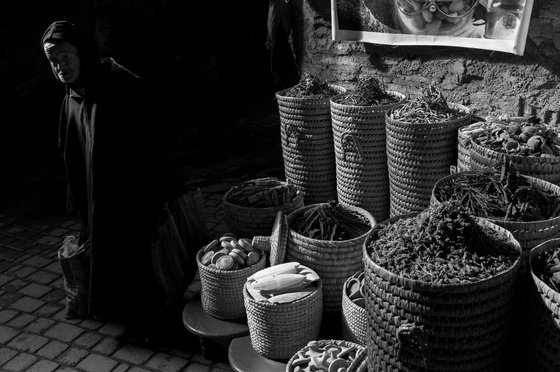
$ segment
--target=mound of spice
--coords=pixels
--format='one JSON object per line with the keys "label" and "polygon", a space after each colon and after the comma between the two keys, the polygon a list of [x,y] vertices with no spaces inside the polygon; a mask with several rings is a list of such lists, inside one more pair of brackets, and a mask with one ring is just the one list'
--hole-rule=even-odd
{"label": "mound of spice", "polygon": [[275,178],[271,177],[267,177],[245,182],[232,188],[227,195],[227,200],[229,203],[244,207],[253,208],[273,207],[286,204],[290,202],[296,197],[297,189],[293,185],[282,182]]}
{"label": "mound of spice", "polygon": [[352,239],[363,235],[371,229],[369,222],[363,217],[346,209],[336,202],[332,202],[319,204],[310,208],[295,218],[291,226],[294,231],[309,238],[320,240],[339,241]]}
{"label": "mound of spice", "polygon": [[537,254],[533,263],[533,269],[536,275],[551,288],[560,293],[560,246],[554,249],[541,252]]}
{"label": "mound of spice", "polygon": [[494,230],[479,224],[465,209],[455,202],[445,202],[439,205],[431,207],[414,217],[401,219],[376,231],[376,238],[368,244],[368,252],[375,263],[390,272],[410,279],[437,284],[463,284],[481,281],[501,273],[512,267],[521,253],[514,250],[512,243],[503,235]]}
{"label": "mound of spice", "polygon": [[511,155],[546,157],[560,156],[560,139],[558,135],[558,129],[548,125],[541,123],[539,118],[532,116],[521,122],[508,122],[492,121],[488,127],[484,130],[476,132],[472,137],[475,142],[483,146],[492,150]]}
{"label": "mound of spice", "polygon": [[304,72],[298,84],[284,92],[284,96],[290,97],[303,98],[326,98],[334,96],[338,93],[328,85],[328,83],[315,76],[308,72]]}
{"label": "mound of spice", "polygon": [[393,96],[388,93],[383,85],[377,78],[370,76],[359,80],[355,89],[341,97],[337,102],[341,104],[359,106],[366,106],[385,105],[395,103],[399,101],[399,98]]}
{"label": "mound of spice", "polygon": [[428,124],[454,120],[466,115],[466,113],[450,108],[442,93],[434,85],[430,85],[422,90],[421,96],[412,100],[400,107],[393,109],[388,115],[393,119],[408,123]]}

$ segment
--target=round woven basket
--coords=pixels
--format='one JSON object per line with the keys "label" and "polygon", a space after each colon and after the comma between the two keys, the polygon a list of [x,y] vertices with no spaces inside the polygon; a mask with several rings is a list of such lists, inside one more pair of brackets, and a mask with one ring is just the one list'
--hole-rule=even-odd
{"label": "round woven basket", "polygon": [[538,157],[532,156],[510,155],[492,150],[479,144],[475,141],[471,141],[470,154],[470,166],[472,170],[479,171],[494,167],[497,164],[503,164],[506,160],[512,166],[521,174],[530,176],[548,181],[555,184],[560,185],[560,156],[550,157]]}
{"label": "round woven basket", "polygon": [[477,122],[469,125],[464,126],[458,129],[457,144],[457,170],[458,172],[470,170],[470,137],[472,132],[485,127],[486,123],[484,122]]}
{"label": "round woven basket", "polygon": [[[272,207],[253,208],[240,206],[230,202],[229,198],[234,188],[232,188],[225,193],[222,201],[222,205],[224,214],[224,222],[229,232],[233,233],[240,237],[244,237],[251,238],[258,235],[269,235],[278,212],[281,211],[288,214],[297,209],[303,207],[304,203],[303,194],[298,190],[296,195],[290,202],[280,205]],[[278,182],[281,184],[287,184],[287,182]]]}
{"label": "round woven basket", "polygon": [[405,100],[405,96],[397,92],[388,92],[400,101],[392,104],[373,106],[356,106],[339,103],[340,99],[344,98],[345,94],[341,94],[331,98],[331,106],[332,126],[335,150],[337,191],[339,202],[345,204],[363,208],[370,212],[376,220],[381,221],[389,217],[389,190],[386,145],[385,112],[401,105]]}
{"label": "round woven basket", "polygon": [[429,206],[432,188],[439,179],[450,174],[450,167],[456,164],[458,128],[471,122],[471,115],[467,107],[457,104],[450,103],[449,106],[466,114],[459,119],[430,124],[406,123],[386,116],[387,146],[390,198],[390,215],[394,216],[419,212]]}
{"label": "round woven basket", "polygon": [[[309,204],[336,200],[336,180],[335,161],[330,108],[330,97],[318,98],[301,98],[285,96],[287,89],[276,93],[279,110],[282,148],[286,180],[294,185],[304,193],[305,203]],[[328,85],[338,93],[345,93],[345,88],[335,85]]]}
{"label": "round woven basket", "polygon": [[248,292],[246,283],[243,288],[244,301],[247,315],[247,323],[253,348],[259,354],[270,359],[287,359],[310,341],[316,339],[319,333],[322,319],[322,284],[320,280],[316,291],[301,299],[290,303],[274,304],[264,301],[255,301]]}
{"label": "round woven basket", "polygon": [[262,254],[260,260],[255,264],[244,269],[228,271],[216,269],[205,265],[201,263],[201,259],[203,252],[201,249],[197,254],[196,257],[201,283],[201,301],[203,309],[210,315],[216,318],[227,320],[239,319],[246,316],[243,295],[243,287],[248,277],[266,267],[266,254]]}
{"label": "round woven basket", "polygon": [[[354,360],[346,370],[348,372],[367,372],[367,354],[364,346],[351,342],[344,340],[317,340],[317,345],[324,347],[325,345],[329,345],[349,347],[355,347],[358,351]],[[291,357],[287,363],[286,368],[286,372],[294,372],[295,368],[294,364],[295,360],[299,358],[298,354],[302,353],[307,349],[304,347],[302,347]]]}
{"label": "round woven basket", "polygon": [[[365,346],[367,341],[367,314],[366,309],[354,303],[348,296],[347,292],[343,289],[342,298],[342,334],[344,339],[361,345]],[[361,272],[359,272],[348,278],[348,279],[344,284],[343,288],[346,289],[349,281],[354,278],[357,278]]]}
{"label": "round woven basket", "polygon": [[529,353],[529,358],[528,365],[533,366],[534,370],[551,372],[560,370],[560,294],[540,279],[538,274],[535,269],[538,264],[537,259],[538,254],[557,249],[560,245],[560,239],[553,239],[540,244],[531,251],[530,258],[531,275],[535,286],[534,295],[531,299],[532,310],[530,320],[527,346]]}
{"label": "round woven basket", "polygon": [[[369,241],[378,238],[376,233],[381,226],[395,222],[402,217],[394,217],[376,227],[364,244],[363,251],[365,266],[365,300],[368,319],[367,334],[368,371],[478,371],[499,370],[503,367],[512,301],[512,290],[520,264],[520,259],[509,269],[491,278],[469,284],[439,285],[410,279],[384,269],[371,260],[368,250]],[[517,241],[508,231],[485,220],[480,219],[478,223],[506,236],[520,255],[521,250]]]}
{"label": "round woven basket", "polygon": [[[285,262],[294,261],[299,262],[317,272],[323,283],[323,312],[341,314],[342,289],[345,281],[356,272],[363,270],[362,254],[361,250],[368,233],[352,239],[341,241],[331,241],[312,239],[298,233],[291,228],[292,222],[295,218],[309,209],[316,206],[316,204],[303,207],[288,216],[288,222],[289,230],[285,258]],[[368,221],[372,229],[375,225],[375,220],[369,212],[361,208],[343,205],[344,209]]]}

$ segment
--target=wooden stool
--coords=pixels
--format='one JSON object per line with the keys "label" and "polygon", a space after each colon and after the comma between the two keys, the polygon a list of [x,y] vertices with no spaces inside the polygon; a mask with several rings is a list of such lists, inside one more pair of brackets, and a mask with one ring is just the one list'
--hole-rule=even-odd
{"label": "wooden stool", "polygon": [[205,312],[202,306],[200,296],[196,296],[187,303],[182,313],[183,323],[187,330],[199,337],[202,354],[206,359],[214,360],[227,361],[227,350],[232,339],[248,335],[249,333],[248,327],[245,320],[235,321],[231,321],[218,319],[211,316]]}
{"label": "wooden stool", "polygon": [[232,340],[229,346],[228,356],[230,365],[234,372],[286,372],[286,363],[282,363],[274,360],[268,359],[257,353],[252,347],[250,337],[245,335],[244,337],[236,338]]}

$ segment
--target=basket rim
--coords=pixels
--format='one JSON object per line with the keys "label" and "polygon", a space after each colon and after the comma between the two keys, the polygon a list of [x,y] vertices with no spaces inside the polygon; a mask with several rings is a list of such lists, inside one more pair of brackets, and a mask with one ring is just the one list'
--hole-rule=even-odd
{"label": "basket rim", "polygon": [[[250,266],[241,269],[235,270],[223,270],[215,269],[201,263],[201,258],[203,254],[203,247],[196,253],[196,261],[199,268],[203,267],[204,269],[201,270],[205,271],[210,272],[214,274],[218,274],[228,276],[232,276],[235,274],[240,274],[253,269],[253,266],[258,266],[262,261],[266,260],[267,255],[263,250],[261,256],[258,262]],[[265,262],[265,268],[266,266],[266,261]]]}
{"label": "basket rim", "polygon": [[[560,221],[560,215],[558,216],[546,219],[534,221],[510,221],[499,219],[477,216],[476,217],[487,220],[498,225],[506,224],[509,226],[525,226],[538,225],[547,222],[556,221]],[[481,174],[484,172],[474,171],[465,171],[457,172],[453,174],[446,176],[440,179],[434,184],[431,195],[431,199],[435,200],[438,203],[442,203],[435,195],[436,190],[439,186],[460,175],[476,175]],[[557,195],[560,197],[560,186],[559,186],[549,181],[526,175],[520,174],[518,175],[525,178],[533,185],[541,183],[548,184],[554,188],[558,189]]]}
{"label": "basket rim", "polygon": [[310,238],[295,231],[291,226],[293,220],[298,214],[302,213],[311,208],[324,204],[330,204],[327,202],[323,202],[321,203],[309,204],[298,209],[292,212],[287,216],[288,222],[288,229],[289,235],[296,237],[302,240],[306,240],[312,243],[318,242],[323,243],[351,243],[358,242],[363,239],[368,237],[377,224],[376,220],[370,212],[363,208],[339,203],[341,207],[349,210],[353,210],[359,213],[363,216],[366,217],[370,225],[370,229],[365,233],[357,237],[351,239],[339,241],[332,241],[316,239]]}
{"label": "basket rim", "polygon": [[[311,96],[301,97],[293,97],[284,95],[286,92],[296,86],[296,85],[281,90],[276,92],[275,95],[277,100],[289,101],[294,102],[320,102],[325,101],[329,102],[331,98],[339,93],[333,94],[335,95],[319,98],[315,98]],[[347,88],[334,82],[328,82],[327,84],[329,87],[342,92],[346,92]]]}
{"label": "basket rim", "polygon": [[[494,150],[478,143],[469,136],[471,145],[471,151],[477,152],[476,149],[478,147],[491,155],[495,157],[499,157],[504,156],[507,160],[511,159],[516,160],[520,162],[541,163],[556,164],[560,163],[560,155],[556,156],[548,156],[544,157],[540,156],[539,157],[533,156],[529,156],[510,154]],[[526,161],[532,159],[537,161]]]}
{"label": "basket rim", "polygon": [[400,92],[390,90],[386,91],[386,92],[396,98],[399,98],[400,100],[396,102],[382,105],[352,105],[344,104],[337,101],[351,93],[350,91],[346,91],[346,92],[338,94],[330,98],[331,105],[337,109],[337,106],[359,110],[367,110],[372,108],[379,109],[391,109],[396,105],[400,105],[407,101],[407,96]]}
{"label": "basket rim", "polygon": [[536,275],[534,268],[534,263],[537,254],[545,252],[560,247],[560,238],[556,238],[545,241],[539,244],[532,249],[529,254],[529,265],[532,276],[537,285],[541,285],[548,289],[554,293],[554,297],[556,301],[560,303],[560,293],[553,289]]}
{"label": "basket rim", "polygon": [[390,111],[386,111],[385,118],[386,122],[390,124],[413,125],[421,126],[425,128],[428,127],[438,127],[444,125],[449,125],[459,123],[467,119],[471,120],[472,116],[471,109],[466,106],[457,103],[449,102],[448,105],[453,108],[457,109],[465,113],[465,115],[455,119],[443,121],[432,123],[417,123],[405,122],[400,120],[389,118]]}
{"label": "basket rim", "polygon": [[521,265],[523,256],[521,247],[519,242],[510,231],[500,226],[482,218],[476,217],[477,223],[481,224],[506,234],[513,244],[518,255],[513,265],[495,275],[485,279],[474,282],[451,284],[441,284],[412,279],[396,274],[382,267],[372,260],[368,251],[368,245],[373,237],[376,230],[380,228],[386,223],[394,223],[400,219],[418,215],[416,214],[395,216],[378,224],[365,240],[362,246],[364,265],[370,265],[378,272],[390,278],[396,279],[396,281],[404,287],[414,290],[419,290],[429,292],[435,292],[442,291],[450,293],[460,293],[461,291],[453,289],[463,289],[468,288],[473,289],[486,288],[497,279],[507,278],[511,273],[515,277]]}
{"label": "basket rim", "polygon": [[[272,212],[276,211],[279,207],[288,206],[299,203],[305,197],[302,191],[294,185],[295,190],[296,188],[296,193],[295,197],[290,200],[290,202],[276,206],[270,207],[250,207],[240,206],[236,204],[229,202],[227,199],[233,190],[233,188],[244,183],[234,186],[227,191],[222,198],[223,205],[237,209],[247,211]],[[280,181],[284,184],[288,186],[288,182],[284,181]]]}

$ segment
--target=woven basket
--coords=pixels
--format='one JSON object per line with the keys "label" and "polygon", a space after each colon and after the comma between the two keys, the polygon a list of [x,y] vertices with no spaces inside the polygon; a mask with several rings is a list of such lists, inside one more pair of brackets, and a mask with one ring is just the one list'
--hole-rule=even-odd
{"label": "woven basket", "polygon": [[527,346],[529,350],[529,365],[536,366],[534,370],[554,372],[560,370],[560,294],[543,282],[535,271],[537,263],[537,254],[551,250],[557,249],[560,245],[560,239],[553,239],[540,244],[531,251],[530,258],[531,273],[535,288],[534,295],[531,302],[532,308]]}
{"label": "woven basket", "polygon": [[[342,298],[342,334],[344,339],[364,346],[366,345],[367,337],[367,314],[366,309],[354,303],[348,296],[347,292],[343,289]],[[343,288],[346,289],[349,281],[354,278],[357,278],[361,272],[359,272],[348,278],[348,279],[344,284]]]}
{"label": "woven basket", "polygon": [[[349,347],[355,347],[358,351],[355,359],[346,370],[348,372],[367,372],[367,354],[365,348],[361,345],[351,342],[344,340],[316,340],[317,344],[320,346],[329,345],[333,345]],[[304,352],[307,348],[302,347],[291,357],[287,363],[286,368],[286,372],[294,372],[295,368],[293,364],[297,358],[298,359],[300,352]]]}
{"label": "woven basket", "polygon": [[320,280],[317,290],[311,294],[301,299],[291,303],[277,304],[261,301],[255,301],[249,293],[245,284],[243,288],[243,293],[248,325],[252,346],[256,352],[270,359],[287,359],[310,341],[316,339],[319,333],[322,317],[322,284]]}
{"label": "woven basket", "polygon": [[392,119],[387,114],[386,118],[387,140],[387,151],[390,193],[390,215],[394,216],[419,212],[429,206],[432,188],[439,179],[450,174],[450,167],[456,164],[457,150],[457,129],[471,122],[471,115],[468,108],[462,105],[450,103],[449,106],[467,114],[459,119],[439,123],[427,124],[408,123]]}
{"label": "woven basket", "polygon": [[243,287],[248,277],[260,270],[265,268],[266,264],[266,254],[262,254],[260,260],[255,264],[244,269],[228,271],[220,270],[204,265],[200,262],[203,252],[201,249],[197,254],[196,258],[201,282],[201,300],[203,309],[210,315],[216,318],[227,320],[231,320],[243,318],[246,315],[243,296]]}
{"label": "woven basket", "polygon": [[466,171],[470,171],[470,137],[472,132],[478,130],[476,129],[484,128],[487,123],[483,122],[478,122],[468,125],[464,126],[458,129],[457,146],[458,155],[457,162],[457,172]]}
{"label": "woven basket", "polygon": [[[288,214],[304,205],[303,195],[299,190],[293,199],[289,202],[278,206],[270,207],[254,208],[239,206],[229,202],[229,197],[234,188],[232,188],[225,193],[222,203],[224,214],[224,222],[229,232],[233,233],[240,237],[244,237],[251,238],[258,235],[266,235],[270,234],[273,224],[278,212],[281,211]],[[281,184],[287,184],[287,182],[278,182]],[[255,180],[248,182],[254,182]]]}
{"label": "woven basket", "polygon": [[[323,282],[323,311],[328,313],[341,314],[342,290],[345,281],[356,272],[363,270],[362,255],[362,245],[368,234],[344,241],[331,241],[312,239],[302,235],[290,228],[285,256],[285,262],[296,261],[316,271]],[[342,206],[346,210],[368,220],[371,227],[375,226],[375,221],[369,212],[361,208],[349,206]],[[288,224],[291,228],[292,220],[317,204],[304,207],[291,213],[288,217]]]}
{"label": "woven basket", "polygon": [[555,184],[560,185],[560,156],[550,157],[538,157],[532,156],[510,155],[492,150],[479,144],[471,140],[470,157],[471,158],[470,165],[471,169],[477,171],[485,170],[499,164],[503,164],[505,160],[510,163],[520,174],[526,175],[542,179]]}
{"label": "woven basket", "polygon": [[[336,200],[336,182],[335,161],[330,108],[330,97],[320,98],[301,98],[284,96],[287,89],[276,93],[279,110],[282,147],[286,180],[294,185],[304,193],[305,202],[309,204]],[[328,85],[338,93],[345,93],[345,88],[335,85]]]}
{"label": "woven basket", "polygon": [[[478,371],[499,370],[503,363],[512,302],[512,290],[520,263],[520,259],[508,270],[491,278],[473,283],[453,285],[438,285],[409,279],[387,271],[372,261],[368,251],[368,242],[377,237],[376,232],[385,222],[375,228],[364,244],[363,250],[365,266],[365,299],[368,318],[368,335],[367,346],[369,371]],[[480,224],[507,236],[520,254],[519,244],[508,231],[485,220],[478,220]],[[401,217],[394,217],[386,223],[396,222]]]}
{"label": "woven basket", "polygon": [[381,221],[389,218],[389,190],[386,145],[385,112],[401,105],[406,98],[403,94],[396,92],[388,92],[394,97],[400,99],[398,103],[374,106],[358,106],[342,104],[338,102],[346,95],[342,94],[331,98],[331,106],[332,126],[335,150],[337,190],[339,202],[345,204],[363,208],[370,212],[376,220]]}

